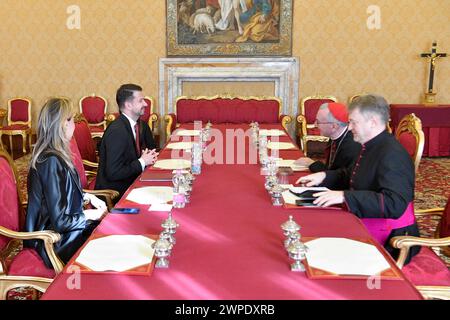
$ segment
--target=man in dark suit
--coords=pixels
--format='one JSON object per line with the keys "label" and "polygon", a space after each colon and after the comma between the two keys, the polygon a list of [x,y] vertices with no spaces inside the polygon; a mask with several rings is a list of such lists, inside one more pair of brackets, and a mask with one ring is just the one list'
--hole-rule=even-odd
{"label": "man in dark suit", "polygon": [[348,130],[348,112],[345,104],[334,103],[325,103],[320,106],[316,116],[316,124],[320,131],[321,135],[329,137],[330,141],[325,152],[326,163],[319,161],[315,161],[307,157],[303,157],[296,160],[296,164],[309,167],[310,171],[314,173],[327,170],[334,170],[345,167],[349,167],[356,161],[361,149],[361,144],[354,141],[352,132]]}
{"label": "man in dark suit", "polygon": [[144,113],[145,107],[147,106],[140,86],[133,84],[125,84],[118,89],[116,95],[116,99],[120,112],[120,116],[113,122],[109,125],[104,134],[101,143],[99,153],[100,159],[95,189],[112,189],[118,191],[121,197],[135,179],[142,173],[146,166],[153,164],[156,160],[158,155],[152,133],[147,123],[139,119]]}

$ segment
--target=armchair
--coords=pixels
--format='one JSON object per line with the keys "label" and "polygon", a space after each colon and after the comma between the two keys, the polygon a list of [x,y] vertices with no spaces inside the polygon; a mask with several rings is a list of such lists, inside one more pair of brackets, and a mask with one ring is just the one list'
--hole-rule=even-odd
{"label": "armchair", "polygon": [[0,144],[3,149],[2,135],[8,135],[9,139],[11,155],[13,156],[13,151],[12,136],[18,135],[22,136],[22,150],[25,155],[26,151],[26,141],[28,141],[28,146],[31,151],[31,99],[19,97],[8,100],[7,119],[7,126],[0,128]]}
{"label": "armchair", "polygon": [[[25,286],[34,288],[41,292],[45,292],[56,274],[62,271],[63,264],[54,251],[53,244],[60,240],[60,235],[53,231],[20,232],[22,226],[24,217],[19,194],[17,188],[17,179],[16,172],[11,158],[5,151],[0,151],[0,179],[2,182],[0,190],[0,209],[2,213],[0,216],[0,300],[5,299],[8,292],[12,289]],[[22,241],[29,239],[39,239],[43,241],[53,269],[47,268],[39,255],[35,250],[28,248],[23,248]]]}
{"label": "armchair", "polygon": [[[414,213],[417,217],[424,216],[438,216],[442,218],[437,226],[435,236],[438,238],[426,238],[406,236],[399,236],[391,239],[391,244],[396,248],[400,248],[400,254],[397,260],[398,267],[401,268],[406,277],[413,283],[425,298],[433,298],[450,300],[450,272],[446,264],[440,258],[430,247],[437,247],[441,248],[441,254],[449,256],[450,240],[450,232],[448,224],[448,218],[450,218],[450,196],[445,208],[436,208],[424,210],[418,210]],[[417,255],[413,257],[408,265],[403,266],[410,248],[417,245],[422,246],[421,250]]]}
{"label": "armchair", "polygon": [[310,96],[306,97],[301,100],[300,109],[300,114],[297,118],[297,122],[299,126],[298,135],[300,142],[301,147],[305,155],[307,155],[307,143],[310,141],[324,142],[328,142],[329,138],[321,135],[319,130],[315,124],[316,116],[320,106],[324,103],[331,102],[337,102],[337,98],[333,96],[327,95],[318,95]]}
{"label": "armchair", "polygon": [[91,95],[82,97],[79,102],[80,113],[82,113],[85,117],[91,130],[91,134],[93,138],[101,138],[106,128],[107,116],[106,112],[107,108],[107,101],[104,97],[93,94]]}

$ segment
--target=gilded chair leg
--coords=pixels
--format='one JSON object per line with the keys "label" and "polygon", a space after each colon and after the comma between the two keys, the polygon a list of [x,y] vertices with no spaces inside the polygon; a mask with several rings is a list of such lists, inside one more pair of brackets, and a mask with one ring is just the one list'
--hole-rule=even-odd
{"label": "gilded chair leg", "polygon": [[32,133],[28,134],[28,144],[30,152],[31,154],[32,149],[31,151],[32,139],[32,134],[30,134]]}
{"label": "gilded chair leg", "polygon": [[27,154],[26,153],[27,136],[26,134],[22,134],[22,143],[23,155]]}
{"label": "gilded chair leg", "polygon": [[303,148],[304,156],[307,157],[307,140],[303,139],[302,138],[303,144]]}
{"label": "gilded chair leg", "polygon": [[9,135],[9,141],[11,154],[11,158],[14,159],[13,154],[13,142],[12,137],[13,136]]}

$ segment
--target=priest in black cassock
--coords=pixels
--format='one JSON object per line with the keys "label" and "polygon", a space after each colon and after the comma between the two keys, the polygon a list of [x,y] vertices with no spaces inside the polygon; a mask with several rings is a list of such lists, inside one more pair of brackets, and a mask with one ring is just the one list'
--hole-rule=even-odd
{"label": "priest in black cassock", "polygon": [[[296,182],[309,186],[325,186],[331,189],[338,189],[344,183],[348,183],[349,189],[341,191],[328,191],[316,193],[317,199],[313,202],[319,206],[329,206],[343,203],[347,210],[360,218],[374,238],[381,243],[395,259],[399,251],[390,246],[389,241],[392,237],[404,235],[419,236],[419,232],[415,219],[413,207],[415,176],[415,171],[413,162],[406,150],[386,129],[389,118],[389,105],[383,97],[375,95],[366,95],[356,99],[349,105],[349,128],[352,132],[354,140],[361,144],[361,151],[354,165],[350,167],[316,173],[300,178]],[[419,247],[413,247],[406,262],[419,251]]]}
{"label": "priest in black cassock", "polygon": [[[319,161],[315,161],[307,157],[303,157],[296,160],[295,164],[302,166],[307,166],[312,173],[328,170],[335,170],[353,165],[361,150],[361,144],[354,141],[352,132],[348,128],[348,113],[347,108],[344,104],[333,102],[321,104],[317,113],[315,123],[319,129],[322,136],[330,137],[330,141],[325,151],[326,163]],[[348,185],[343,185],[342,188],[348,188]]]}

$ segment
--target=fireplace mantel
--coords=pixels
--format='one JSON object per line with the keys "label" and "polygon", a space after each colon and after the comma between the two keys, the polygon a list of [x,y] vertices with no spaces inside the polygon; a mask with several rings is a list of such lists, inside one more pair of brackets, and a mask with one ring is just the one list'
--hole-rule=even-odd
{"label": "fireplace mantel", "polygon": [[[173,112],[176,98],[183,95],[183,82],[270,82],[274,83],[274,92],[266,95],[274,95],[280,98],[282,102],[282,109],[283,113],[295,117],[297,112],[298,104],[299,64],[299,59],[295,57],[288,58],[161,58],[159,65],[159,112],[161,115]],[[220,93],[209,92],[204,95],[212,95]]]}

